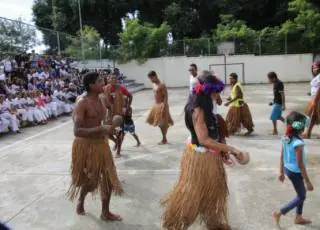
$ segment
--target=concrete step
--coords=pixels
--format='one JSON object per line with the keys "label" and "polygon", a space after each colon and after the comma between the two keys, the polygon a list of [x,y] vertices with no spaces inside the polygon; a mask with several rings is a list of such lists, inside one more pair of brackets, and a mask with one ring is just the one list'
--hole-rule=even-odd
{"label": "concrete step", "polygon": [[145,88],[144,84],[138,84],[136,83],[134,84],[129,87],[128,86],[128,91],[131,93],[136,93],[134,92],[142,91],[144,88],[145,90]]}

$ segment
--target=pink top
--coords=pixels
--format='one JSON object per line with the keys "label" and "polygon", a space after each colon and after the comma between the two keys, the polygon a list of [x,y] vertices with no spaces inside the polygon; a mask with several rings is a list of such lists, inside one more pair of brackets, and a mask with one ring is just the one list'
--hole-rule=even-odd
{"label": "pink top", "polygon": [[45,105],[45,103],[43,99],[39,96],[40,97],[36,97],[35,99],[36,103],[36,105],[40,107],[44,107]]}

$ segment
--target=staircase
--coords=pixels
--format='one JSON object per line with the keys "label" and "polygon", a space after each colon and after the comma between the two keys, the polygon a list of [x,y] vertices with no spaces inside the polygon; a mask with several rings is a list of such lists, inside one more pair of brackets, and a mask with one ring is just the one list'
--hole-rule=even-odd
{"label": "staircase", "polygon": [[134,81],[136,80],[127,79],[127,77],[124,77],[124,84],[130,93],[134,93],[142,90],[145,88],[144,84],[139,84]]}

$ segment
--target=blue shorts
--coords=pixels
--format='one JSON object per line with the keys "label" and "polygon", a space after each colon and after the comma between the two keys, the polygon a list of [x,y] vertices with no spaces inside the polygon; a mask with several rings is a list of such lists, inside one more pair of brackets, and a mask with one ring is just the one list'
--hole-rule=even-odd
{"label": "blue shorts", "polygon": [[124,133],[128,132],[132,134],[135,133],[135,125],[133,124],[134,125],[129,125],[123,124],[120,129],[122,130],[120,131],[126,132]]}
{"label": "blue shorts", "polygon": [[274,103],[272,107],[272,111],[271,113],[270,120],[274,121],[279,120],[282,116],[282,105],[280,104]]}

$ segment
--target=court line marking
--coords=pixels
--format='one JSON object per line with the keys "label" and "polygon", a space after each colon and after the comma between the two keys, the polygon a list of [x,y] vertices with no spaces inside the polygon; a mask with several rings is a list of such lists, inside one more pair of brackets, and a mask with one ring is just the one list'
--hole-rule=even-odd
{"label": "court line marking", "polygon": [[36,134],[30,136],[21,140],[16,141],[6,146],[0,148],[0,151],[6,150],[7,149],[24,142],[35,138],[47,133],[51,132],[67,125],[73,122],[72,120],[71,120],[64,123],[57,125],[53,127],[40,132]]}
{"label": "court line marking", "polygon": [[[10,144],[0,148],[0,151],[2,151],[10,148],[16,145],[18,145],[24,142],[35,138],[53,131],[61,128],[67,125],[68,125],[74,121],[71,120],[69,121],[68,121],[45,130],[38,133],[25,138],[21,140],[16,141]],[[136,121],[137,121],[143,118],[149,114],[149,110],[147,110],[142,116],[136,119]]]}
{"label": "court line marking", "polygon": [[[130,175],[139,174],[148,174],[153,173],[157,174],[168,173],[179,173],[181,170],[177,168],[174,168],[170,169],[117,169],[117,172],[123,174],[132,174]],[[70,173],[64,172],[55,172],[49,173],[51,172],[44,173],[30,172],[32,173],[14,172],[5,172],[2,174],[11,175],[20,175],[39,176],[70,176]],[[278,170],[278,168],[262,168],[264,172],[265,171],[271,171]],[[253,168],[250,170],[257,171],[262,171],[261,168]],[[316,170],[316,168],[308,168],[308,170]]]}

